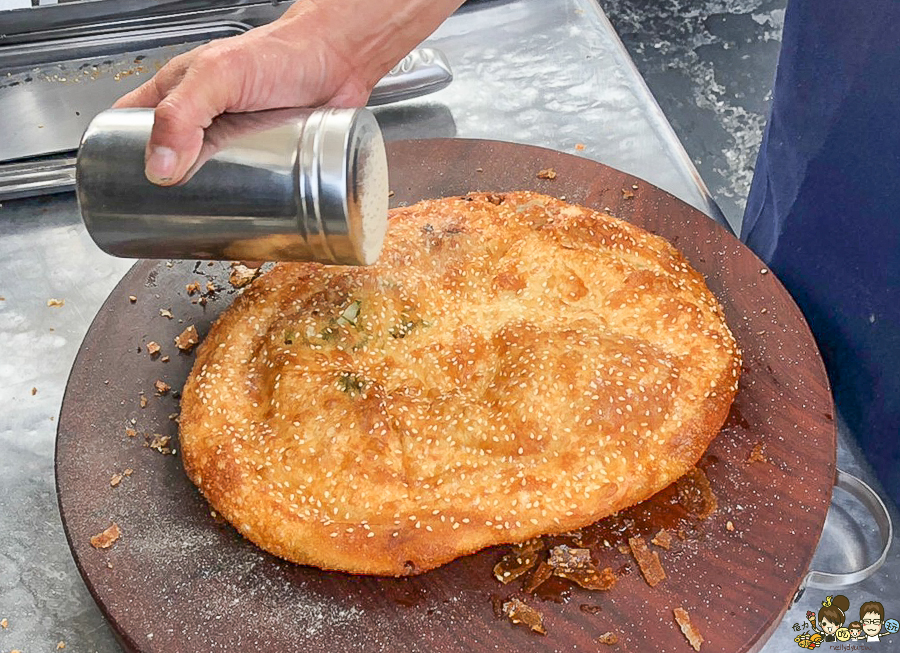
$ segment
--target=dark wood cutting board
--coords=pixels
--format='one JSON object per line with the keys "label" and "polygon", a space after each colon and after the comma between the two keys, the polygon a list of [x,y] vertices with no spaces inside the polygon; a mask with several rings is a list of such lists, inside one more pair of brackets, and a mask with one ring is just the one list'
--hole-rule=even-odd
{"label": "dark wood cutting board", "polygon": [[[183,473],[177,443],[177,397],[194,357],[177,351],[172,339],[191,323],[204,335],[233,297],[226,263],[138,262],[111,294],[87,334],[71,374],[60,417],[56,457],[57,486],[63,522],[79,571],[126,649],[143,652],[247,651],[312,652],[615,651],[690,652],[690,646],[675,624],[672,609],[683,606],[704,637],[703,651],[733,653],[758,649],[783,615],[815,550],[830,499],[835,472],[835,430],[827,378],[812,337],[797,307],[777,280],[749,250],[700,212],[641,180],[584,158],[538,148],[490,141],[437,139],[393,143],[388,146],[394,205],[479,190],[532,189],[603,209],[670,239],[707,278],[744,353],[743,377],[731,416],[701,462],[719,502],[717,513],[702,521],[686,515],[671,490],[587,532],[596,556],[617,571],[618,583],[609,592],[590,592],[556,579],[534,596],[524,594],[520,580],[503,586],[490,572],[507,547],[488,549],[417,577],[402,579],[357,577],[289,564],[259,550],[216,516]],[[617,549],[627,534],[654,535],[662,525],[682,532],[669,551],[656,547],[668,577],[654,588],[647,585],[630,555]],[[494,604],[517,595],[543,614],[547,635],[538,635],[495,614]],[[115,522],[122,535],[109,549],[95,549],[89,539]],[[205,305],[185,291],[191,282],[218,286]],[[171,436],[169,454],[144,446],[154,435]],[[747,463],[754,446],[762,445],[767,461]],[[597,638],[611,630],[620,642],[612,646],[597,643]],[[157,397],[154,381],[169,383],[172,391]],[[156,359],[147,354],[149,340],[163,346]],[[128,469],[134,470],[113,488],[110,479]],[[556,179],[538,179],[539,170],[555,170]]]}

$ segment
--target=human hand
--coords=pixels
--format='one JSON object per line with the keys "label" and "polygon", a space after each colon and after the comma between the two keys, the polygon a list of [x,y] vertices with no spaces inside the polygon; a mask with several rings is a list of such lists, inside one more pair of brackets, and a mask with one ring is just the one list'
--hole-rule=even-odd
{"label": "human hand", "polygon": [[170,60],[153,78],[115,103],[114,108],[138,107],[155,108],[154,125],[147,146],[145,172],[150,181],[167,186],[180,182],[196,161],[203,145],[204,131],[218,114],[278,108],[327,106],[346,107],[363,106],[376,82],[460,5],[461,0],[303,0],[294,4],[277,21],[234,37],[214,41]]}
{"label": "human hand", "polygon": [[[172,59],[152,79],[116,102],[114,108],[137,107],[155,108],[154,124],[145,155],[147,178],[164,186],[180,182],[197,159],[204,141],[204,131],[220,113],[243,112],[279,107],[321,106],[326,105],[344,107],[364,105],[378,75],[351,64],[339,38],[327,41],[315,35],[325,28],[324,19],[311,11],[302,16],[293,15],[238,36],[214,41]],[[299,21],[309,30],[305,36],[297,37]]]}

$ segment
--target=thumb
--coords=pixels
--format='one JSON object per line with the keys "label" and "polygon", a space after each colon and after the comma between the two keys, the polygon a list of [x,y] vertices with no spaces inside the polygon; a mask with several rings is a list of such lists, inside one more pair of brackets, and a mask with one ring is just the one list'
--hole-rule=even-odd
{"label": "thumb", "polygon": [[174,185],[181,181],[197,159],[204,141],[204,131],[223,110],[224,101],[216,90],[216,85],[201,81],[196,76],[190,80],[182,81],[158,104],[154,112],[154,122],[145,153],[145,174],[151,182],[162,185]]}

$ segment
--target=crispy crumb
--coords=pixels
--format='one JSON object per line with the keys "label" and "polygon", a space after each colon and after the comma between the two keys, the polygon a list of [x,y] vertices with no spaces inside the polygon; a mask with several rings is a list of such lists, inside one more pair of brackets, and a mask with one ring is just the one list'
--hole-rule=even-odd
{"label": "crispy crumb", "polygon": [[537,563],[539,554],[544,548],[544,543],[540,537],[514,546],[494,567],[493,572],[496,579],[505,585],[523,575]]}
{"label": "crispy crumb", "polygon": [[583,548],[573,548],[566,545],[560,545],[550,549],[548,562],[556,572],[568,572],[576,570],[589,568],[592,564],[590,550]]}
{"label": "crispy crumb", "polygon": [[189,296],[193,295],[200,292],[200,286],[198,282],[193,282],[186,285],[186,291]]}
{"label": "crispy crumb", "polygon": [[133,295],[129,295],[128,300],[129,298],[130,303],[136,303],[137,299],[137,297]]}
{"label": "crispy crumb", "polygon": [[199,341],[198,333],[194,325],[190,325],[180,334],[173,340],[180,351],[190,352]]}
{"label": "crispy crumb", "polygon": [[642,537],[637,536],[629,538],[628,542],[632,553],[648,585],[653,587],[666,578],[666,575],[661,565],[658,553],[654,551],[650,551]]}
{"label": "crispy crumb", "polygon": [[701,645],[704,639],[695,626],[691,622],[688,612],[684,608],[678,607],[673,610],[675,619],[684,635],[692,647],[696,651],[700,651]]}
{"label": "crispy crumb", "polygon": [[760,274],[763,275],[767,274],[768,272],[768,270],[764,268],[760,269]]}
{"label": "crispy crumb", "polygon": [[632,188],[633,190],[637,190],[638,189],[638,185],[636,184],[632,184]]}
{"label": "crispy crumb", "polygon": [[126,468],[123,473],[125,477],[126,476],[130,476],[133,474],[134,470],[131,468]]}
{"label": "crispy crumb", "polygon": [[136,430],[132,428],[126,428],[125,431],[127,436],[130,437],[135,437],[137,434]]}
{"label": "crispy crumb", "polygon": [[610,566],[598,571],[596,567],[591,567],[586,569],[576,570],[568,572],[560,571],[554,571],[554,575],[574,582],[583,588],[594,591],[606,591],[611,589],[617,582],[617,577]]}
{"label": "crispy crumb", "polygon": [[65,303],[65,299],[59,299],[51,298],[47,300],[47,307],[62,307]]}
{"label": "crispy crumb", "polygon": [[389,198],[394,196],[395,194],[393,190],[389,190],[388,195]]}
{"label": "crispy crumb", "polygon": [[553,573],[553,569],[546,561],[541,561],[529,580],[525,585],[525,591],[532,594],[539,586],[552,577]]}
{"label": "crispy crumb", "polygon": [[584,151],[585,149],[585,144],[581,143],[577,143],[575,146],[575,150],[578,151]]}
{"label": "crispy crumb", "polygon": [[169,392],[171,386],[163,381],[158,379],[154,382],[154,386],[157,394],[161,396]]}
{"label": "crispy crumb", "polygon": [[733,532],[735,529],[733,522],[729,520],[726,524],[726,528],[729,532]]}
{"label": "crispy crumb", "polygon": [[207,282],[206,287],[206,291],[211,294],[216,293],[218,289],[217,288],[212,282]]}
{"label": "crispy crumb", "polygon": [[175,453],[168,446],[172,436],[157,434],[153,434],[147,443],[145,443],[148,447],[157,451],[163,454]]}
{"label": "crispy crumb", "polygon": [[93,547],[100,549],[106,549],[113,545],[121,536],[121,532],[117,524],[114,521],[111,526],[94,536],[90,538],[90,542]]}
{"label": "crispy crumb", "polygon": [[260,269],[258,268],[251,268],[241,264],[233,265],[232,271],[229,277],[229,281],[234,288],[241,288],[249,284],[258,274]]}
{"label": "crispy crumb", "polygon": [[37,389],[36,387],[32,387],[31,391],[31,395],[33,396],[37,394]]}
{"label": "crispy crumb", "polygon": [[670,533],[665,529],[661,529],[657,534],[650,542],[668,551],[671,548],[672,538]]}
{"label": "crispy crumb", "polygon": [[168,355],[161,357],[161,362],[165,363],[169,362],[170,358]]}
{"label": "crispy crumb", "polygon": [[746,463],[763,462],[769,462],[764,452],[766,446],[761,442],[757,442],[753,447],[747,459]]}
{"label": "crispy crumb", "polygon": [[117,473],[112,476],[110,482],[110,486],[113,487],[117,487],[121,482],[123,478],[123,475]]}
{"label": "crispy crumb", "polygon": [[514,625],[521,623],[526,625],[534,631],[545,635],[546,631],[543,626],[542,615],[535,609],[515,597],[503,603],[502,607],[503,611]]}
{"label": "crispy crumb", "polygon": [[9,625],[8,619],[7,618],[3,618],[0,622],[0,627],[4,628],[2,629],[7,629]]}
{"label": "crispy crumb", "polygon": [[140,408],[144,408],[148,405],[148,400],[146,396],[142,393],[141,393],[139,397]]}
{"label": "crispy crumb", "polygon": [[56,650],[61,650],[66,648],[66,642],[62,640],[57,643]]}
{"label": "crispy crumb", "polygon": [[610,632],[606,632],[597,639],[598,643],[609,645],[615,645],[618,641],[618,636],[614,633]]}
{"label": "crispy crumb", "polygon": [[477,173],[481,173],[483,172],[483,168],[481,167],[479,167],[475,169],[476,174]]}
{"label": "crispy crumb", "polygon": [[632,199],[634,196],[634,192],[630,190],[626,189],[622,190],[623,199]]}
{"label": "crispy crumb", "polygon": [[169,309],[159,309],[159,311],[160,315],[167,318],[168,319],[173,319],[173,315]]}
{"label": "crispy crumb", "polygon": [[553,168],[541,169],[537,174],[537,178],[551,180],[556,179],[557,175],[556,171]]}
{"label": "crispy crumb", "polygon": [[151,341],[147,343],[147,348],[148,352],[151,357],[158,355],[161,349],[160,345],[156,341]]}
{"label": "crispy crumb", "polygon": [[676,481],[676,485],[679,502],[688,513],[702,519],[706,519],[717,510],[718,506],[717,498],[711,488],[708,478],[703,470],[697,467],[693,467],[684,475]]}

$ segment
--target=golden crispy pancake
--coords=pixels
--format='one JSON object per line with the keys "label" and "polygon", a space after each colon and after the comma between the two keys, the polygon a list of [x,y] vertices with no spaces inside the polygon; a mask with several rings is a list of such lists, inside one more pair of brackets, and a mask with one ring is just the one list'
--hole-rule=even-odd
{"label": "golden crispy pancake", "polygon": [[260,547],[294,562],[353,572],[389,575],[417,574],[484,547],[581,527],[651,496],[691,468],[720,429],[737,388],[741,358],[720,307],[701,277],[668,242],[605,214],[530,192],[431,200],[393,211],[384,251],[377,265],[362,268],[285,263],[255,281],[219,319],[202,345],[184,392],[180,443],[187,472],[217,511]]}

